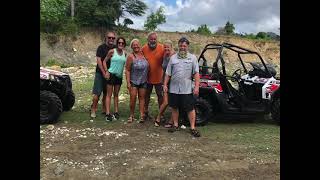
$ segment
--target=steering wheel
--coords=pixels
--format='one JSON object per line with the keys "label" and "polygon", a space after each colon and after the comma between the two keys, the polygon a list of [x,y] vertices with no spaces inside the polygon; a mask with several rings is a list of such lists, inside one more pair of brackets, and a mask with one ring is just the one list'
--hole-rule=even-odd
{"label": "steering wheel", "polygon": [[239,81],[241,78],[242,71],[240,68],[236,70],[232,75],[233,78],[230,80],[233,82]]}

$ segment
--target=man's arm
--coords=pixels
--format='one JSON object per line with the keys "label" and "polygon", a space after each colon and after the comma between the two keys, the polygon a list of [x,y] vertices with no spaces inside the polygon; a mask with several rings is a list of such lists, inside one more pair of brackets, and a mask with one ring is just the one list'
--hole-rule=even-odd
{"label": "man's arm", "polygon": [[172,72],[172,59],[170,56],[170,60],[169,60],[165,74],[165,77],[163,85],[163,90],[166,94],[168,91],[168,83],[171,78]]}
{"label": "man's arm", "polygon": [[103,76],[107,79],[111,78],[110,77],[110,73],[108,72],[107,63],[111,58],[114,52],[112,48],[110,51],[109,49],[109,51],[103,62],[103,68],[105,69],[104,73],[105,71],[105,76]]}
{"label": "man's arm", "polygon": [[199,94],[199,86],[200,82],[199,67],[198,61],[195,55],[194,58],[193,73],[194,73],[193,76],[195,83],[194,92],[193,90],[194,95],[198,96]]}
{"label": "man's arm", "polygon": [[194,74],[193,77],[195,81],[195,85],[194,89],[193,94],[197,96],[199,95],[199,89],[200,77],[198,72]]}
{"label": "man's arm", "polygon": [[97,57],[97,63],[100,70],[103,76],[104,78],[106,74],[105,71],[105,70],[102,64],[101,57]]}

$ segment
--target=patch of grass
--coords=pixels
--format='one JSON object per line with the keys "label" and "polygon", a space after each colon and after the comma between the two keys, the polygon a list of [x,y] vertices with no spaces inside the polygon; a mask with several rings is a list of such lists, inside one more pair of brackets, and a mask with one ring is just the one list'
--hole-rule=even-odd
{"label": "patch of grass", "polygon": [[[75,94],[75,103],[73,108],[71,111],[63,113],[60,119],[62,121],[67,121],[71,123],[81,123],[84,121],[90,122],[89,111],[90,111],[90,107],[92,103],[92,90],[94,78],[94,75],[86,78],[81,79],[77,79],[72,77],[73,86],[73,90]],[[126,80],[124,78],[121,86],[119,94],[119,109],[120,119],[126,121],[129,116],[130,112],[129,105],[129,99],[130,97],[128,93],[127,88]],[[149,106],[149,110],[152,116],[155,116],[158,112],[158,105],[155,91],[154,89],[151,95]],[[98,106],[97,117],[94,122],[101,122],[105,124],[105,118],[103,114],[101,114],[102,110],[102,96],[101,94]],[[139,110],[138,97],[136,101],[135,114],[135,118],[139,119]],[[114,112],[113,107],[114,109],[113,99],[112,97],[111,106],[111,112]],[[125,76],[122,77],[125,78]]]}
{"label": "patch of grass", "polygon": [[[278,160],[280,152],[280,129],[278,125],[261,121],[249,123],[243,122],[230,123],[226,121],[224,122],[210,122],[205,126],[197,127],[200,131],[203,137],[228,146],[236,146],[235,151],[241,151],[245,148],[244,152],[248,153],[248,157],[258,157],[262,159],[273,159]],[[94,77],[94,73],[93,75],[86,78],[78,79],[76,77],[72,77],[73,83],[73,89],[75,94],[76,100],[74,107],[71,111],[65,112],[61,115],[59,123],[64,123],[87,126],[90,127],[102,127],[115,128],[120,126],[125,122],[129,116],[129,95],[127,91],[125,78],[124,80],[120,90],[119,96],[123,98],[119,98],[119,106],[120,120],[106,123],[105,121],[105,117],[102,113],[102,103],[100,99],[98,106],[97,116],[91,123],[90,121],[89,112],[92,101],[92,89]],[[158,112],[158,107],[156,95],[154,89],[150,99],[149,110],[152,116],[156,116]],[[139,119],[139,110],[138,101],[137,99],[135,110],[135,118]],[[170,110],[168,109],[165,114],[166,118],[170,118]],[[112,99],[111,108],[111,112],[113,112],[113,101]]]}
{"label": "patch of grass", "polygon": [[277,158],[280,153],[280,129],[278,125],[272,124],[268,124],[264,122],[258,123],[255,122],[251,123],[245,123],[239,122],[241,123],[210,123],[206,126],[198,127],[198,129],[202,132],[203,136],[210,138],[214,141],[222,143],[231,145],[242,146],[249,150],[251,154],[257,156],[257,155],[266,156],[270,157]]}
{"label": "patch of grass", "polygon": [[61,67],[62,68],[72,67],[73,65],[72,64],[68,64],[62,63],[58,61],[55,59],[50,59],[43,65],[46,66],[52,66],[56,65]]}

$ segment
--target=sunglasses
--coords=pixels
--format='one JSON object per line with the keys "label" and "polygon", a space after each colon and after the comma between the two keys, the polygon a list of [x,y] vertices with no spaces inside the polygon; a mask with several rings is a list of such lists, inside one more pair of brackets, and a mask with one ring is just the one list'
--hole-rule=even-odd
{"label": "sunglasses", "polygon": [[108,37],[108,39],[115,39],[115,37]]}
{"label": "sunglasses", "polygon": [[124,44],[124,42],[118,42],[118,44]]}

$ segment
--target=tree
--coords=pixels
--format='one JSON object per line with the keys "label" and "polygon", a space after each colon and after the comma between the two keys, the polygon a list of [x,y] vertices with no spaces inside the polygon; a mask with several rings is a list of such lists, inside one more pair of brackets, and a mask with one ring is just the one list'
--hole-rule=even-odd
{"label": "tree", "polygon": [[74,0],[71,0],[71,17],[73,21],[74,18]]}
{"label": "tree", "polygon": [[[102,27],[110,28],[111,29],[116,26],[115,22],[118,21],[119,22],[120,17],[124,17],[129,14],[135,16],[142,16],[147,8],[147,5],[141,0],[75,0],[40,0],[40,20],[41,30],[47,32],[55,32],[74,26]],[[131,22],[127,21],[127,24],[132,22]]]}
{"label": "tree", "polygon": [[202,25],[200,25],[197,30],[196,32],[203,35],[208,35],[212,34],[210,30],[206,24]]}
{"label": "tree", "polygon": [[154,13],[155,12],[151,12],[151,13],[147,18],[146,22],[145,22],[144,26],[147,31],[154,31],[157,27],[157,26],[166,22],[166,18],[164,14],[164,8],[163,6],[159,6],[161,7]]}
{"label": "tree", "polygon": [[258,32],[256,36],[257,39],[266,39],[267,37],[267,33],[263,32]]}
{"label": "tree", "polygon": [[120,17],[125,17],[126,13],[135,16],[142,16],[147,8],[146,4],[140,0],[77,0],[76,11],[76,15],[81,25],[86,26],[97,26],[111,28],[115,26],[115,21],[119,21]]}
{"label": "tree", "polygon": [[40,28],[46,32],[53,32],[59,29],[61,25],[61,21],[62,23],[66,18],[66,16],[69,4],[69,0],[40,0]]}
{"label": "tree", "polygon": [[125,28],[126,26],[127,28],[127,25],[133,24],[133,21],[131,19],[127,18],[125,18],[123,23]]}
{"label": "tree", "polygon": [[228,21],[227,22],[224,28],[226,32],[226,34],[231,35],[229,34],[233,34],[235,29],[234,25]]}

